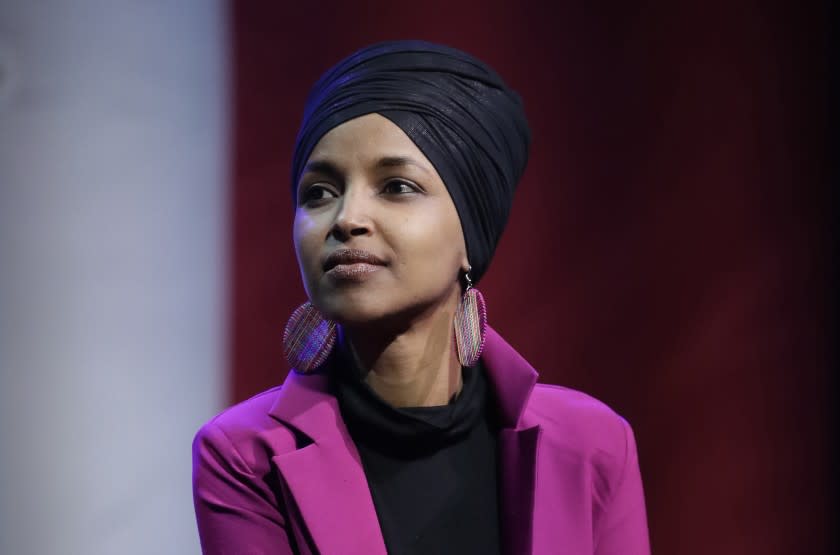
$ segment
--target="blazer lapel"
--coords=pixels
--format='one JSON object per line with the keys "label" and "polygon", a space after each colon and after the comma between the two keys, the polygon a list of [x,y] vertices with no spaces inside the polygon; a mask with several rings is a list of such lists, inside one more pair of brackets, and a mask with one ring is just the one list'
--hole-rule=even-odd
{"label": "blazer lapel", "polygon": [[269,414],[311,438],[312,443],[294,451],[274,456],[273,461],[291,493],[318,551],[325,555],[342,554],[386,555],[386,549],[370,492],[358,452],[341,418],[337,402],[327,391],[327,378],[322,375],[303,376],[292,372],[286,380],[279,396]]}
{"label": "blazer lapel", "polygon": [[535,504],[537,455],[541,433],[540,426],[523,427],[523,415],[526,404],[537,381],[538,374],[525,360],[492,329],[488,327],[484,353],[482,359],[495,392],[501,424],[499,440],[500,494],[500,514],[502,522],[502,541],[505,554],[527,555],[533,552],[533,525]]}
{"label": "blazer lapel", "polygon": [[500,484],[502,532],[501,536],[505,553],[524,555],[532,553],[533,543],[533,524],[535,501],[536,455],[541,431],[539,425],[521,430],[505,429],[500,432],[499,441],[500,456],[499,461],[501,476]]}

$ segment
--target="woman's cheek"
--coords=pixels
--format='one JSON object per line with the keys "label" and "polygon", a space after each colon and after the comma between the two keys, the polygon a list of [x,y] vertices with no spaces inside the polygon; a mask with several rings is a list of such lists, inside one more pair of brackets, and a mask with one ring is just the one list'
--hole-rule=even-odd
{"label": "woman's cheek", "polygon": [[299,265],[303,273],[304,282],[310,285],[314,285],[318,278],[320,245],[317,239],[317,232],[312,218],[307,216],[302,216],[295,219],[293,232],[295,247]]}

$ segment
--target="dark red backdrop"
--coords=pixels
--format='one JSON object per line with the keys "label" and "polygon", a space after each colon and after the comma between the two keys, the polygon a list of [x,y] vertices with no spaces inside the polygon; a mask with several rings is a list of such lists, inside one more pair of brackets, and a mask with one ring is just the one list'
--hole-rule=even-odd
{"label": "dark red backdrop", "polygon": [[533,129],[532,157],[496,258],[481,287],[488,301],[490,321],[540,370],[543,380],[581,389],[607,402],[632,423],[638,438],[654,551],[663,554],[768,554],[821,553],[826,547],[828,469],[826,291],[826,197],[820,136],[825,114],[823,27],[820,11],[743,2],[662,1],[641,6],[595,7],[583,1],[525,9],[513,2],[369,2],[364,10],[350,2],[308,2],[306,7],[266,1],[234,2],[235,158],[233,182],[232,401],[279,383],[286,373],[280,340],[286,317],[304,299],[292,247],[288,172],[291,151],[307,89],[324,69],[359,46],[389,38],[425,38],[469,50],[493,65],[524,98]]}

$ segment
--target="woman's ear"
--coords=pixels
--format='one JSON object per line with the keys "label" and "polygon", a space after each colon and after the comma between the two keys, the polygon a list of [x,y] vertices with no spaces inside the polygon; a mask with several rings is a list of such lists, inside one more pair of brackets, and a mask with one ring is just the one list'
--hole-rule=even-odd
{"label": "woman's ear", "polygon": [[466,290],[471,283],[469,276],[469,272],[471,271],[471,266],[465,257],[461,264],[459,273],[458,278],[459,283],[461,284],[462,290]]}

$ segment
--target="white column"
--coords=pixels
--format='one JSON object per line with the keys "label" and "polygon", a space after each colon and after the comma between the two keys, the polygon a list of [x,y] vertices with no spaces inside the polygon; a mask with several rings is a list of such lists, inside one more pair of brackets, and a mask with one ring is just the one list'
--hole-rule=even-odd
{"label": "white column", "polygon": [[0,3],[0,553],[13,555],[180,554],[199,552],[191,499],[190,447],[193,434],[222,405],[226,356],[225,301],[227,162],[227,79],[225,3],[221,1],[54,1],[6,0]]}

